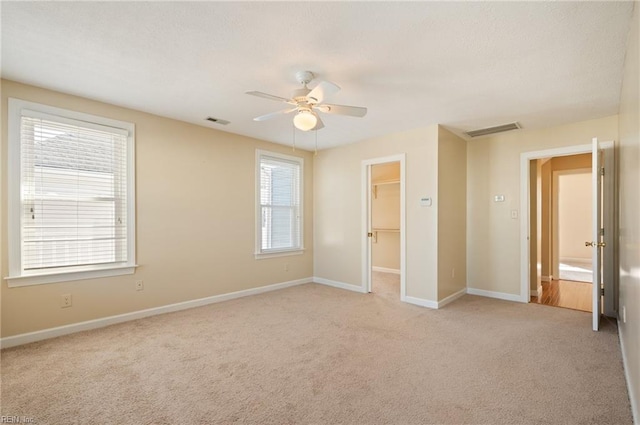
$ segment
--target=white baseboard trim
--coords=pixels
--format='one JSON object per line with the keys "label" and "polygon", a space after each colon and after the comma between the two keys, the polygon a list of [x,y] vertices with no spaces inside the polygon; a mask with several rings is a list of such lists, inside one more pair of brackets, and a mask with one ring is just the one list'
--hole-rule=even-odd
{"label": "white baseboard trim", "polygon": [[316,283],[325,285],[341,289],[343,289],[360,293],[367,293],[367,291],[360,286],[358,286],[341,282],[318,277],[313,277],[313,282]]}
{"label": "white baseboard trim", "polygon": [[438,302],[415,297],[405,296],[406,297],[401,297],[401,301],[411,304],[412,304],[433,309],[438,309]]}
{"label": "white baseboard trim", "polygon": [[372,271],[379,272],[389,273],[396,274],[400,275],[400,270],[398,269],[386,268],[384,267],[372,266]]}
{"label": "white baseboard trim", "polygon": [[539,295],[537,288],[536,290],[531,289],[533,290],[530,290],[530,296],[533,296],[538,297]]}
{"label": "white baseboard trim", "polygon": [[441,308],[461,297],[467,293],[467,289],[465,288],[458,291],[453,294],[448,296],[441,300],[437,302],[437,308]]}
{"label": "white baseboard trim", "polygon": [[[637,403],[637,398],[633,388],[631,384],[631,377],[629,373],[628,363],[625,349],[625,345],[623,335],[621,332],[618,332],[622,354],[623,366],[630,402],[634,425],[640,425],[640,411],[638,410],[640,407]],[[620,321],[618,318],[618,329],[620,329]]]}
{"label": "white baseboard trim", "polygon": [[76,323],[8,337],[0,339],[0,348],[7,348],[79,332],[98,328],[166,313],[189,309],[239,298],[263,293],[303,284],[310,283],[314,280],[311,277],[269,285],[223,294],[157,307]]}
{"label": "white baseboard trim", "polygon": [[551,282],[553,280],[553,276],[541,276],[541,281],[546,282]]}
{"label": "white baseboard trim", "polygon": [[518,302],[522,302],[519,295],[490,291],[473,288],[467,288],[467,294],[487,297],[510,301]]}
{"label": "white baseboard trim", "polygon": [[592,260],[591,258],[577,257],[561,257],[559,260],[560,263],[566,263],[564,262],[583,264],[587,265],[592,264]]}

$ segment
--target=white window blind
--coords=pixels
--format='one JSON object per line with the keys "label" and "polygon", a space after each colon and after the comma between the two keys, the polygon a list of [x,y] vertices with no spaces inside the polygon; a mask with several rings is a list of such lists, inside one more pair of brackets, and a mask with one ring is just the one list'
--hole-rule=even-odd
{"label": "white window blind", "polygon": [[22,259],[24,270],[125,262],[127,258],[126,209],[126,150],[127,134],[121,131],[78,123],[63,122],[59,119],[24,110],[21,124],[22,192],[23,205],[22,218]]}
{"label": "white window blind", "polygon": [[268,253],[298,250],[302,250],[301,216],[302,212],[301,205],[301,191],[302,159],[300,158],[263,152],[258,154],[259,162],[259,212],[258,235],[259,239],[258,248],[259,253]]}
{"label": "white window blind", "polygon": [[[135,264],[133,248],[133,208],[132,125],[123,122],[123,128],[115,127],[99,122],[100,118],[10,99],[10,155],[13,165],[10,171],[10,279],[57,275],[64,276],[50,281],[57,281],[131,273]],[[109,269],[121,269],[117,272],[104,273]],[[101,271],[98,275],[85,274],[93,271]],[[81,276],[68,276],[79,272],[86,273]],[[43,278],[32,283],[47,283]],[[84,120],[95,117],[97,122]],[[107,124],[111,124],[111,120],[103,119]],[[12,130],[12,125],[16,125],[18,130]],[[48,109],[61,114],[52,114]]]}

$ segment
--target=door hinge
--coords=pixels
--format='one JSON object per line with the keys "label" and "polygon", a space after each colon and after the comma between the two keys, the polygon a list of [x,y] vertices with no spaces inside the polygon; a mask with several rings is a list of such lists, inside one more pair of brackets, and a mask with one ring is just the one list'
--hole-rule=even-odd
{"label": "door hinge", "polygon": [[604,176],[605,174],[605,168],[603,167],[600,172],[601,176]]}
{"label": "door hinge", "polygon": [[605,291],[603,286],[601,289],[601,296],[604,296],[605,295]]}
{"label": "door hinge", "polygon": [[370,232],[366,235],[370,238],[373,237],[373,233],[371,232]]}
{"label": "door hinge", "polygon": [[602,228],[600,230],[600,235],[603,236],[605,235],[605,230],[606,229]]}

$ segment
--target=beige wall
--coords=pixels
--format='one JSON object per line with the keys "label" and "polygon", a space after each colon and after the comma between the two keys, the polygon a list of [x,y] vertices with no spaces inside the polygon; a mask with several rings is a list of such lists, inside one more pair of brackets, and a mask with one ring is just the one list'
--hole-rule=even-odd
{"label": "beige wall", "polygon": [[[134,275],[11,288],[3,280],[1,290],[3,337],[119,314],[312,276],[313,249],[312,194],[313,157],[310,153],[298,150],[293,154],[290,148],[68,95],[2,80],[2,210],[1,276],[7,276],[7,197],[6,175],[7,142],[7,97],[13,97],[134,123],[136,127],[137,261],[140,267]],[[265,149],[305,157],[304,210],[305,251],[304,255],[254,260],[255,176],[255,148]],[[73,307],[65,309],[59,307],[60,295],[72,293]],[[134,280],[144,280],[145,290],[138,292],[134,289]]]}
{"label": "beige wall", "polygon": [[[519,130],[470,141],[467,148],[467,203],[468,209],[467,224],[467,259],[468,287],[489,291],[514,295],[520,295],[520,219],[511,219],[510,210],[520,210],[520,153],[566,146],[589,144],[594,136],[603,141],[617,140],[617,115],[557,127],[534,130]],[[493,202],[494,195],[505,195],[505,202]]]}
{"label": "beige wall", "polygon": [[[371,167],[372,182],[375,186],[375,195],[371,199],[371,214],[372,226],[377,236],[372,245],[372,266],[388,269],[396,270],[400,269],[400,192],[400,162],[376,164]],[[396,182],[389,184],[377,184],[382,182]],[[374,229],[381,229],[379,232]]]}
{"label": "beige wall", "polygon": [[559,256],[560,260],[581,260],[590,261],[592,257],[592,248],[585,246],[585,241],[592,241],[592,200],[591,191],[592,181],[591,170],[567,174],[562,173],[558,175],[558,216]]}
{"label": "beige wall", "polygon": [[442,300],[448,296],[466,288],[467,271],[466,266],[466,217],[467,213],[466,190],[466,182],[467,142],[442,127],[439,127],[438,138],[438,193],[439,199],[437,203],[438,209],[438,300]]}
{"label": "beige wall", "polygon": [[[543,269],[550,269],[548,276],[553,276],[554,279],[559,279],[560,256],[561,258],[560,247],[561,232],[559,203],[558,178],[560,174],[565,174],[579,170],[591,170],[592,164],[591,153],[584,154],[572,155],[550,158],[548,163],[549,167],[544,170],[549,174],[545,176],[548,182],[546,189],[548,192],[543,196],[550,201],[544,208],[548,210],[549,223],[543,229],[549,242],[548,258],[549,264],[543,263]],[[589,236],[581,242],[584,247],[584,242],[591,239],[591,223],[592,209],[590,203],[587,211],[582,213],[582,216],[588,215],[588,220]],[[585,247],[587,251],[584,258],[591,258],[591,252],[589,248]],[[591,181],[586,189],[590,197]]]}
{"label": "beige wall", "polygon": [[626,323],[620,318],[620,334],[625,362],[631,401],[634,411],[636,423],[640,422],[640,244],[640,115],[639,100],[640,96],[639,81],[640,70],[639,63],[640,44],[639,46],[640,7],[636,2],[628,44],[621,95],[621,105],[619,113],[619,133],[620,137],[619,150],[619,244],[620,284],[619,309],[626,308]]}
{"label": "beige wall", "polygon": [[[362,240],[367,235],[362,234],[362,210],[361,177],[362,161],[402,153],[406,153],[406,288],[408,296],[429,300],[437,300],[437,269],[438,141],[438,125],[390,135],[344,146],[320,151],[315,158],[314,171],[314,232],[314,276],[356,286],[363,286],[362,266]],[[432,207],[420,207],[419,198],[430,195],[434,200]]]}

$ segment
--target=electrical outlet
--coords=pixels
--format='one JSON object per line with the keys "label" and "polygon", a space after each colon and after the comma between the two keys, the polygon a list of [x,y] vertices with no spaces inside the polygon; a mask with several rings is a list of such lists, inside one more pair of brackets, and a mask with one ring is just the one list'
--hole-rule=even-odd
{"label": "electrical outlet", "polygon": [[511,211],[511,218],[513,219],[517,219],[518,217],[518,210],[514,209],[512,210]]}
{"label": "electrical outlet", "polygon": [[72,306],[72,295],[70,294],[62,294],[61,297],[60,304],[61,308],[67,308]]}
{"label": "electrical outlet", "polygon": [[289,271],[289,264],[287,263],[285,263],[284,267],[284,271]]}
{"label": "electrical outlet", "polygon": [[451,273],[451,277],[454,278],[455,278],[455,268],[452,268]]}
{"label": "electrical outlet", "polygon": [[144,288],[144,284],[143,280],[139,280],[135,282],[135,287],[136,291],[142,291]]}

